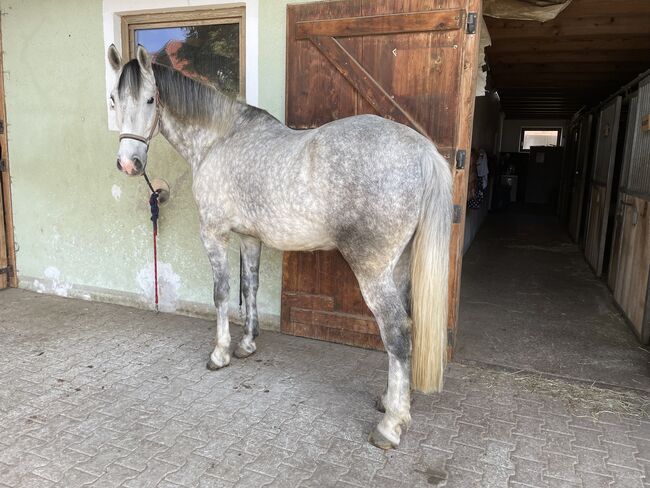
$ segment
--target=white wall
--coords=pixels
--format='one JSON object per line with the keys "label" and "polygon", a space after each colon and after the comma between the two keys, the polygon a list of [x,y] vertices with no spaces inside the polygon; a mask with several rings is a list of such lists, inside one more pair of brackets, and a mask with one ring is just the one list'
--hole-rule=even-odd
{"label": "white wall", "polygon": [[503,129],[501,152],[519,152],[520,133],[522,127],[531,128],[553,128],[562,127],[562,145],[564,145],[564,141],[568,120],[542,119],[505,119]]}

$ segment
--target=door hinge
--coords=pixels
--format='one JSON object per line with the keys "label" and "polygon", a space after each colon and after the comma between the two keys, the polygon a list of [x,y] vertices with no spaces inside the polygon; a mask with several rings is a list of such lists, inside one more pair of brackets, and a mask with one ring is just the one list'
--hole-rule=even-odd
{"label": "door hinge", "polygon": [[467,16],[467,31],[465,31],[469,34],[474,34],[476,33],[477,25],[477,13],[473,12],[469,12]]}
{"label": "door hinge", "polygon": [[455,223],[460,223],[461,221],[462,213],[462,209],[460,205],[453,205],[453,213],[452,222]]}
{"label": "door hinge", "polygon": [[447,344],[449,347],[453,347],[455,342],[455,340],[454,331],[450,329],[447,329]]}
{"label": "door hinge", "polygon": [[456,153],[456,169],[464,169],[465,165],[466,155],[466,151],[464,150],[457,150]]}
{"label": "door hinge", "polygon": [[13,268],[12,266],[6,266],[8,267],[0,268],[0,275],[6,274],[8,278],[12,278],[14,277],[14,273]]}
{"label": "door hinge", "polygon": [[2,172],[7,171],[7,167],[6,162],[5,160],[0,160],[0,172]]}

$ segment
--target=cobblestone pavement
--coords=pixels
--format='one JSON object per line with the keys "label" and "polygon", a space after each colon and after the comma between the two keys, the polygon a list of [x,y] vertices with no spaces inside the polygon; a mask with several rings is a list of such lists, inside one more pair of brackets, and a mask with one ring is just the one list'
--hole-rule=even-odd
{"label": "cobblestone pavement", "polygon": [[103,304],[83,302],[11,290],[0,294],[0,486],[21,487],[258,487],[365,487],[475,487],[650,487],[650,423],[641,393],[603,390],[520,373],[515,374],[451,364],[442,395],[414,395],[412,425],[398,450],[383,452],[367,444],[366,437],[381,415],[373,409],[373,401],[386,380],[386,359],[379,353],[262,331],[256,354],[216,373],[205,370],[214,330],[206,321]]}

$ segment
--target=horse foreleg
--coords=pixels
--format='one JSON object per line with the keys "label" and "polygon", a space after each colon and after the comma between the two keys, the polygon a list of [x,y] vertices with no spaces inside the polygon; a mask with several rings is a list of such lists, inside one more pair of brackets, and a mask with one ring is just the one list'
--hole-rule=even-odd
{"label": "horse foreleg", "polygon": [[234,353],[239,358],[244,358],[249,356],[256,351],[256,345],[254,340],[259,334],[258,316],[257,311],[256,301],[259,279],[259,268],[261,249],[261,240],[247,236],[242,236],[240,249],[242,261],[242,269],[241,284],[246,306],[246,318],[244,328],[244,335],[240,341],[238,346]]}
{"label": "horse foreleg", "polygon": [[382,419],[370,435],[370,442],[383,449],[388,449],[397,447],[400,441],[402,430],[408,428],[411,420],[410,411],[410,366],[411,344],[411,320],[405,310],[399,293],[391,276],[380,278],[369,278],[358,276],[362,293],[367,304],[373,313],[378,323],[382,339],[388,354],[388,379],[386,391],[379,400],[378,405],[385,413]]}
{"label": "horse foreleg", "polygon": [[228,266],[227,251],[228,235],[217,237],[207,236],[202,233],[203,241],[213,270],[214,288],[214,301],[217,312],[217,324],[216,345],[208,361],[207,365],[208,369],[215,370],[227,366],[230,362],[230,344],[231,338],[229,330],[228,312],[229,298]]}

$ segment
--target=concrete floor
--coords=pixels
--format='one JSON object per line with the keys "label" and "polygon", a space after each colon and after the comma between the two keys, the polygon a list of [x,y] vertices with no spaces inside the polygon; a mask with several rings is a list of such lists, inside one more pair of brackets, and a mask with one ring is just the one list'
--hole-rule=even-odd
{"label": "concrete floor", "polygon": [[612,295],[603,281],[595,277],[578,247],[571,242],[554,217],[540,213],[527,213],[520,208],[504,213],[490,214],[464,259],[462,282],[460,319],[455,360],[468,364],[502,366],[509,369],[539,372],[606,385],[650,391],[650,354],[647,347],[642,347],[614,304]]}
{"label": "concrete floor", "polygon": [[386,379],[386,357],[383,353],[266,332],[258,340],[258,353],[244,360],[234,359],[230,367],[213,373],[204,368],[214,333],[212,324],[203,320],[37,294],[19,290],[0,291],[0,487],[215,487],[460,487],[627,487],[650,488],[650,424],[647,395],[603,389],[531,375],[456,364],[448,366],[444,392],[433,395],[414,394],[411,426],[398,450],[382,452],[365,441],[379,415],[372,406]]}

